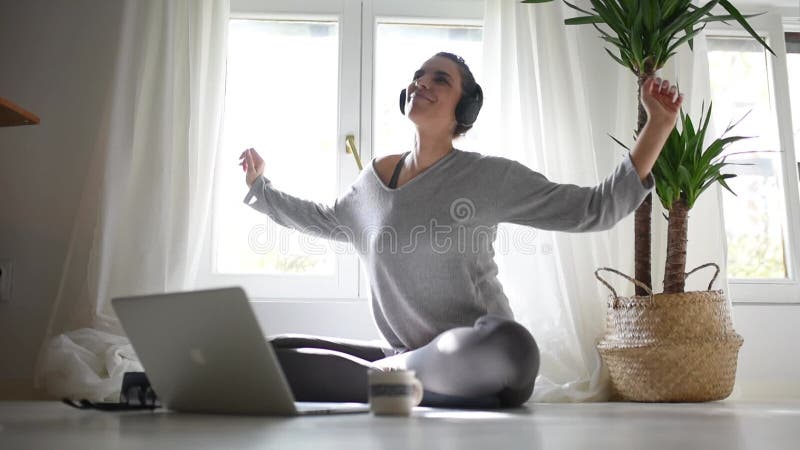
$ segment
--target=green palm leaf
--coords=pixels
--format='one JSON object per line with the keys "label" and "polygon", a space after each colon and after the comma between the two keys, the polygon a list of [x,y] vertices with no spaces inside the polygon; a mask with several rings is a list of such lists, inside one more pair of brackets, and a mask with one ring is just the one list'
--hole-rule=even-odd
{"label": "green palm leaf", "polygon": [[[618,50],[618,56],[607,50],[614,61],[626,67],[638,76],[649,74],[663,67],[681,45],[686,44],[693,50],[693,39],[711,22],[723,22],[735,20],[754,38],[774,55],[774,52],[746,21],[764,13],[743,15],[727,0],[711,0],[701,6],[694,6],[690,0],[587,0],[591,7],[587,9],[569,1],[561,0],[570,8],[583,14],[563,20],[566,25],[583,25],[590,24],[600,31],[602,38],[616,46]],[[725,9],[726,14],[715,15],[711,12],[718,4]],[[526,4],[548,3],[555,0],[521,0]],[[610,33],[599,27],[603,23],[610,29]]]}
{"label": "green palm leaf", "polygon": [[719,4],[723,6],[737,21],[743,28],[763,46],[769,50],[775,57],[776,55],[775,53],[766,43],[753,29],[739,12],[729,1],[725,0],[719,0]]}
{"label": "green palm leaf", "polygon": [[691,209],[699,196],[710,186],[716,182],[732,192],[725,180],[737,176],[733,174],[720,172],[726,167],[736,163],[728,163],[722,154],[728,145],[749,137],[741,136],[720,136],[703,149],[703,142],[709,126],[712,110],[712,104],[706,111],[703,103],[700,119],[696,128],[693,119],[680,110],[682,131],[677,128],[673,128],[653,168],[653,174],[656,181],[656,192],[664,208],[669,210],[675,202],[682,198],[686,201],[687,206]]}
{"label": "green palm leaf", "polygon": [[602,18],[595,16],[580,16],[582,17],[577,17],[566,19],[564,23],[567,25],[580,25],[585,24],[606,23]]}

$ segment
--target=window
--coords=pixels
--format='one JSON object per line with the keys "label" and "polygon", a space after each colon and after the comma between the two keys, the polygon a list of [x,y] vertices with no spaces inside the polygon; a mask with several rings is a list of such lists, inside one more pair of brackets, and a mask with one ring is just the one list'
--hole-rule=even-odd
{"label": "window", "polygon": [[[482,58],[482,29],[478,26],[394,23],[386,19],[378,21],[376,28],[375,75],[374,156],[401,153],[413,147],[414,124],[398,113],[398,92],[409,83],[412,77],[412,73],[420,63],[430,57],[433,49],[445,49],[464,58],[477,80],[481,80]],[[474,146],[481,128],[476,127],[455,144],[461,149],[468,149]]]}
{"label": "window", "polygon": [[[234,19],[230,21],[227,66],[226,96],[223,143],[223,161],[235,161],[242,149],[254,146],[266,161],[265,175],[278,186],[298,197],[324,202],[336,195],[336,154],[332,150],[337,142],[338,20],[301,21]],[[217,230],[226,230],[217,234],[213,263],[215,271],[222,274],[315,275],[330,275],[334,273],[334,260],[330,247],[318,246],[317,251],[300,247],[299,233],[291,230],[282,230],[274,222],[266,221],[260,213],[236,203],[220,201],[216,206]],[[232,199],[240,195],[243,175],[239,172],[219,171],[220,197]]]}
{"label": "window", "polygon": [[[232,0],[228,52],[223,147],[216,169],[213,212],[210,239],[204,246],[204,265],[200,270],[203,286],[242,285],[255,299],[368,299],[368,284],[353,246],[304,235],[276,224],[264,215],[245,206],[242,201],[246,190],[243,171],[234,163],[245,148],[254,147],[265,158],[265,174],[277,188],[293,196],[331,206],[359,175],[354,156],[345,152],[345,138],[353,135],[364,166],[374,157],[407,151],[413,143],[413,125],[399,113],[398,104],[399,91],[407,86],[420,63],[440,50],[462,55],[480,80],[481,68],[483,3],[479,0],[411,1],[369,0],[276,0],[272,1]],[[477,140],[478,127],[455,145],[468,150]]]}
{"label": "window", "polygon": [[785,38],[787,57],[787,65],[788,79],[795,81],[789,83],[790,108],[792,112],[792,140],[795,146],[795,156],[798,168],[800,172],[800,151],[797,150],[800,145],[800,86],[796,80],[800,80],[800,26],[798,26],[796,31],[785,33]]}
{"label": "window", "polygon": [[781,146],[778,136],[775,105],[770,92],[768,51],[753,39],[747,38],[710,36],[707,41],[710,76],[711,95],[713,100],[715,135],[720,136],[727,126],[744,117],[729,135],[753,137],[730,144],[725,152],[728,162],[742,165],[735,168],[736,177],[727,182],[737,196],[725,191],[723,196],[728,250],[728,276],[737,279],[785,279],[789,277],[786,251],[787,243],[787,226],[782,175]]}
{"label": "window", "polygon": [[797,33],[784,31],[780,18],[772,13],[749,21],[776,52],[776,58],[749,36],[719,28],[709,32],[707,38],[714,135],[719,136],[727,126],[746,116],[728,135],[754,136],[731,145],[726,149],[727,161],[742,165],[730,166],[728,170],[739,175],[727,181],[737,196],[723,190],[723,207],[728,249],[728,274],[733,300],[737,302],[796,302],[800,297],[800,260],[798,256],[800,249],[800,200],[798,196],[797,121],[800,111],[798,87],[789,85],[788,80],[800,79],[800,71],[797,66]]}

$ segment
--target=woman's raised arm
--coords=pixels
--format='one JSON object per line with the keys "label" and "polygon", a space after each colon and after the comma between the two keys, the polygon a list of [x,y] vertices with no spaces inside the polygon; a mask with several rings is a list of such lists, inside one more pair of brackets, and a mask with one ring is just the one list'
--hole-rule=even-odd
{"label": "woman's raised arm", "polygon": [[246,173],[246,181],[250,189],[244,200],[245,204],[265,214],[278,224],[307,234],[327,239],[345,242],[352,241],[352,230],[341,223],[337,216],[338,198],[332,207],[293,196],[274,188],[270,180],[263,176],[264,161],[253,148],[245,150],[240,157],[240,164]]}
{"label": "woman's raised arm", "polygon": [[507,160],[495,195],[496,201],[495,217],[498,222],[506,222],[526,225],[545,230],[580,232],[607,230],[637,208],[653,187],[655,182],[652,174],[648,174],[644,181],[641,180],[629,156],[624,159],[609,177],[596,186],[583,187],[572,184],[563,184],[550,181],[543,175],[516,161]]}
{"label": "woman's raised arm", "polygon": [[611,175],[595,187],[580,187],[576,185],[553,183],[542,175],[515,161],[510,161],[505,169],[497,196],[497,212],[498,222],[507,222],[533,226],[542,229],[577,232],[607,230],[636,209],[656,184],[651,171],[675,123],[684,98],[677,88],[659,77],[651,77],[642,85],[642,100],[648,120],[638,137],[633,149]]}

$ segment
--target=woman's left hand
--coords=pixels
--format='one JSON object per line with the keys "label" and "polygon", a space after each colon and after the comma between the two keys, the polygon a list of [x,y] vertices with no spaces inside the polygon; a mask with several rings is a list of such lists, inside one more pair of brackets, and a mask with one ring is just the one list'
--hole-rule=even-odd
{"label": "woman's left hand", "polygon": [[659,77],[649,77],[642,86],[642,102],[647,113],[648,117],[648,121],[654,121],[658,123],[669,125],[670,129],[674,126],[680,110],[683,100],[683,94],[678,92],[676,86],[670,86],[669,80],[663,80]]}

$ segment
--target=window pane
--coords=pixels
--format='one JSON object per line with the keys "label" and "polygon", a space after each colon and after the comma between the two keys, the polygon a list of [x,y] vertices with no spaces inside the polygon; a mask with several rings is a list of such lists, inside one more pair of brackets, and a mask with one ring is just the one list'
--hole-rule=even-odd
{"label": "window pane", "polygon": [[336,197],[336,147],[338,104],[338,23],[331,22],[253,20],[230,20],[223,146],[223,154],[219,162],[215,208],[214,246],[216,251],[214,270],[218,273],[236,273],[330,275],[334,272],[335,255],[325,241],[309,237],[277,225],[266,216],[246,206],[242,201],[246,187],[242,170],[235,163],[244,149],[254,147],[265,160],[265,175],[279,189],[297,197],[331,205]]}
{"label": "window pane", "polygon": [[[376,30],[374,124],[374,157],[413,150],[415,132],[412,122],[402,115],[399,109],[399,93],[411,82],[414,72],[428,59],[440,51],[446,51],[461,56],[469,67],[479,84],[482,71],[482,31],[480,27],[441,25],[402,24],[378,22]],[[453,143],[459,149],[479,151],[475,146],[480,134],[479,119],[475,126],[462,137]]]}
{"label": "window pane", "polygon": [[800,32],[791,32],[785,34],[786,38],[787,60],[790,97],[790,104],[792,119],[793,140],[796,160],[800,163],[800,88],[796,80],[800,80]]}
{"label": "window pane", "polygon": [[751,110],[745,119],[729,132],[728,136],[755,136],[729,145],[726,151],[728,162],[751,165],[730,166],[725,169],[739,175],[726,181],[737,196],[723,190],[723,200],[728,248],[728,273],[731,278],[787,278],[787,270],[785,241],[786,217],[779,142],[773,100],[770,96],[770,82],[766,50],[752,38],[708,37],[710,81],[712,94],[715,136],[720,136],[730,123],[734,123]]}

